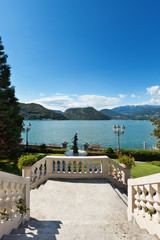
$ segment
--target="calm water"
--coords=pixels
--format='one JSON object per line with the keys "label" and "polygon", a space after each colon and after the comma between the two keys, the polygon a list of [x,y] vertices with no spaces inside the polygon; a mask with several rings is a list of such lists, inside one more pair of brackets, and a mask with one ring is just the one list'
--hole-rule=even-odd
{"label": "calm water", "polygon": [[[84,121],[86,120],[80,121],[81,120],[60,121],[52,120],[54,121],[40,120],[31,120],[29,121],[24,121],[25,125],[30,122],[32,126],[29,132],[29,144],[43,144],[41,143],[50,144],[55,143],[60,145],[64,141],[68,142],[68,147],[72,147],[72,139],[76,132],[78,133],[78,145],[79,149],[83,149],[83,143],[88,142],[89,144],[98,143],[106,148],[108,147],[117,148],[117,136],[113,132],[112,127],[114,124],[124,125],[126,128],[125,132],[120,138],[120,148],[127,148],[142,149],[145,141],[147,149],[153,146],[155,146],[157,141],[155,137],[149,135],[152,133],[153,129],[152,123],[148,121],[139,121],[125,120],[117,121],[119,120],[101,121],[100,120],[94,121]],[[22,133],[23,141],[25,144],[25,133]]]}

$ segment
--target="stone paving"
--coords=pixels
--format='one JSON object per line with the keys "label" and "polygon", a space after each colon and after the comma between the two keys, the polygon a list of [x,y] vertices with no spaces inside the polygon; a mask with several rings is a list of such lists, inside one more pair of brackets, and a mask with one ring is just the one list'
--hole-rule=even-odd
{"label": "stone paving", "polygon": [[122,194],[117,194],[114,187],[105,180],[81,180],[59,181],[50,180],[46,182],[46,184],[42,185],[37,189],[31,190],[31,203],[30,207],[31,213],[31,220],[20,227],[20,228],[13,230],[11,234],[3,237],[3,240],[27,240],[31,239],[40,240],[121,240],[154,240],[158,239],[157,237],[150,235],[144,230],[140,229],[137,225],[127,221],[127,207],[120,195]]}

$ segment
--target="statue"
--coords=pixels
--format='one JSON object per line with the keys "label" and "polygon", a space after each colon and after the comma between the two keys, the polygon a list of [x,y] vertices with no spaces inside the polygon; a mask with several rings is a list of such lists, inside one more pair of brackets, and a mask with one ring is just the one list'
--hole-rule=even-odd
{"label": "statue", "polygon": [[72,140],[74,146],[73,151],[74,154],[77,154],[78,152],[77,142],[78,140],[77,133],[76,133],[73,139],[75,140]]}

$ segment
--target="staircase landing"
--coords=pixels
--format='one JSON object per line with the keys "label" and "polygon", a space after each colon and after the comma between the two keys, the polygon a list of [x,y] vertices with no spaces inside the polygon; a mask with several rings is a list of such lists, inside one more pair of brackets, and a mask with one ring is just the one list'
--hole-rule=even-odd
{"label": "staircase landing", "polygon": [[13,230],[9,236],[4,236],[2,240],[25,240],[27,239],[46,240],[118,240],[122,239],[127,240],[154,240],[158,239],[157,237],[150,235],[144,230],[140,229],[137,225],[127,221],[127,207],[125,203],[126,195],[122,193],[122,194],[108,182],[102,179],[86,180],[59,181],[50,180],[45,183],[47,184],[42,185],[37,189],[31,190],[31,220],[20,227],[19,229]]}

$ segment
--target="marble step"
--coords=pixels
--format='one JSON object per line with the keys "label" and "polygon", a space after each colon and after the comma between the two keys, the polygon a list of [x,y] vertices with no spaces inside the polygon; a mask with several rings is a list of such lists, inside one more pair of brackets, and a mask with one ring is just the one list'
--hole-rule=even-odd
{"label": "marble step", "polygon": [[5,235],[1,240],[22,240],[31,239],[40,240],[38,239],[45,240],[55,239],[58,240],[97,240],[118,240],[122,239],[129,240],[156,240],[159,239],[155,236],[148,234],[146,230],[138,228],[138,225],[127,222],[122,222],[124,223],[117,222],[109,224],[100,224],[94,225],[96,224],[72,223],[68,223],[62,224],[55,220],[55,226],[53,221],[30,221],[27,223],[25,223],[25,227],[21,225],[21,228],[15,229],[12,231],[10,235]]}

